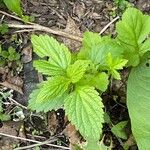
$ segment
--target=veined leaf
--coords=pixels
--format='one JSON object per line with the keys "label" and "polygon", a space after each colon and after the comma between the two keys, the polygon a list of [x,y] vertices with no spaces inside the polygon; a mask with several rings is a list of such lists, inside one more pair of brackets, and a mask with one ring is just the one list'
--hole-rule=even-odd
{"label": "veined leaf", "polygon": [[115,136],[116,136],[123,139],[127,139],[128,138],[126,132],[125,133],[125,128],[128,122],[129,121],[122,121],[112,127],[111,130]]}
{"label": "veined leaf", "polygon": [[44,101],[40,102],[37,100],[37,97],[40,91],[40,89],[37,89],[35,90],[31,93],[29,97],[30,99],[29,98],[29,103],[28,108],[30,108],[32,110],[36,110],[38,112],[42,111],[47,112],[52,110],[56,110],[62,107],[64,103],[64,99],[67,95],[67,93],[65,93],[60,97],[56,97],[43,102]]}
{"label": "veined leaf", "polygon": [[103,105],[100,98],[98,93],[97,92],[93,87],[86,86],[82,86],[80,87],[76,87],[78,88],[65,99],[65,103],[64,105],[66,113],[67,114],[69,119],[75,126],[80,132],[83,137],[88,141],[91,141],[98,142],[102,131],[103,115],[104,113],[102,107],[103,109]]}
{"label": "veined leaf", "polygon": [[90,62],[85,60],[77,60],[74,64],[69,66],[67,69],[67,75],[71,80],[72,83],[76,83],[77,82],[81,79],[87,68]]}
{"label": "veined leaf", "polygon": [[84,75],[84,76],[79,82],[80,85],[87,85],[95,87],[95,88],[100,90],[104,92],[104,90],[105,92],[109,83],[108,76],[105,72],[100,72],[102,73],[98,73],[94,75],[92,74],[88,74]]}
{"label": "veined leaf", "polygon": [[80,51],[78,55],[78,58],[81,59],[85,59],[87,55],[88,51],[90,51],[93,46],[95,46],[99,45],[102,41],[101,36],[97,33],[95,33],[87,31],[87,33],[86,31],[83,35],[83,41],[82,42],[83,46]]}
{"label": "veined leaf", "polygon": [[21,17],[22,17],[23,12],[22,14],[21,4],[21,0],[3,0],[5,4],[10,11],[14,12]]}
{"label": "veined leaf", "polygon": [[37,97],[37,103],[39,102],[43,102],[47,101],[56,97],[58,97],[65,93],[67,90],[70,83],[69,79],[66,78],[62,76],[56,76],[58,77],[53,77],[46,81],[45,82],[42,88],[40,88],[40,91]]}
{"label": "veined leaf", "polygon": [[52,76],[57,75],[57,76],[60,75],[64,75],[65,72],[64,71],[62,68],[55,66],[48,61],[44,60],[36,60],[33,62],[33,66],[40,72],[46,75]]}
{"label": "veined leaf", "polygon": [[[122,45],[125,49],[124,54],[126,59],[129,59],[129,65],[133,65],[134,66],[138,65],[139,61],[139,58],[142,53],[143,56],[143,51],[145,51],[149,49],[149,48],[144,49],[146,50],[140,49],[142,43],[143,43],[150,32],[150,17],[146,15],[143,15],[141,11],[134,8],[128,8],[125,13],[124,13],[121,21],[117,23],[116,30],[118,34],[117,38],[118,38]],[[138,57],[135,57],[136,54]],[[134,61],[134,62],[132,61],[133,59]],[[136,60],[134,59],[136,58]]]}
{"label": "veined leaf", "polygon": [[130,73],[127,85],[127,106],[129,111],[129,115],[131,120],[132,131],[137,143],[139,149],[142,150],[146,150],[150,149],[150,143],[149,145],[150,137],[150,124],[149,120],[150,116],[150,56],[149,54],[140,65],[132,69],[131,73]]}
{"label": "veined leaf", "polygon": [[55,68],[56,66],[56,70],[59,68],[65,71],[68,66],[70,65],[71,61],[71,54],[68,49],[64,44],[59,44],[54,38],[50,37],[47,35],[43,35],[35,36],[37,35],[32,35],[32,39],[31,40],[33,45],[34,51],[35,53],[41,57],[45,57],[46,56],[50,57],[49,60],[50,64]]}

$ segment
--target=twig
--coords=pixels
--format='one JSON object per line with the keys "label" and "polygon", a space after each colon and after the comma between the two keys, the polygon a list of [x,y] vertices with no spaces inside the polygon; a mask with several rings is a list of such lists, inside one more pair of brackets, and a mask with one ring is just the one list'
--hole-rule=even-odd
{"label": "twig", "polygon": [[13,99],[9,97],[8,99],[17,105],[17,106],[22,107],[22,108],[27,110],[27,108],[28,107],[24,106]]}
{"label": "twig", "polygon": [[57,35],[58,35],[68,38],[81,42],[82,41],[82,37],[77,36],[70,34],[67,33],[59,30],[55,30],[44,26],[38,25],[40,24],[27,25],[13,24],[8,24],[7,23],[8,27],[13,28],[17,28],[28,29],[32,29],[36,31],[41,31],[54,34]]}
{"label": "twig", "polygon": [[39,143],[26,146],[22,147],[15,148],[14,150],[19,150],[28,149],[38,146],[49,144],[50,142],[54,142],[52,141],[45,141],[40,143]]}
{"label": "twig", "polygon": [[117,20],[121,17],[118,16],[115,18],[110,22],[101,30],[99,34],[101,35],[103,33],[107,30],[107,28]]}
{"label": "twig", "polygon": [[34,29],[22,29],[24,30],[20,30],[13,32],[15,33],[19,33],[30,32],[34,32]]}
{"label": "twig", "polygon": [[[41,144],[42,142],[30,139],[22,138],[24,137],[19,137],[7,134],[3,133],[0,133],[1,136],[4,136],[16,139],[21,140],[27,141],[30,142],[37,143]],[[51,144],[47,144],[49,143],[45,144],[46,145],[53,147],[59,148],[63,149],[70,150],[70,148],[62,146]]]}
{"label": "twig", "polygon": [[[18,17],[5,12],[0,10],[0,13],[9,17],[15,19],[19,21],[24,22],[21,18]],[[29,22],[26,23],[30,24],[34,24],[35,23]]]}

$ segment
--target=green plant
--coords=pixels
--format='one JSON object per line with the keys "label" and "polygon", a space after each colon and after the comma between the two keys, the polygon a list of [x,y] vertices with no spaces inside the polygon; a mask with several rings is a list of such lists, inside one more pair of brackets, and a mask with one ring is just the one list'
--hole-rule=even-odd
{"label": "green plant", "polygon": [[34,20],[34,17],[32,16],[23,15],[23,13],[21,5],[21,0],[3,0],[4,3],[9,10],[13,12],[21,18],[23,18],[21,19],[25,22],[28,22],[29,20],[32,21]]}
{"label": "green plant", "polygon": [[8,62],[14,61],[18,61],[20,58],[20,54],[16,52],[16,50],[12,47],[10,46],[6,52],[6,50],[2,50],[1,45],[0,47],[0,66],[3,66]]}
{"label": "green plant", "polygon": [[[103,115],[104,115],[103,109],[104,107],[100,95],[105,92],[109,83],[109,79],[115,78],[116,79],[121,79],[119,72],[124,66],[132,68],[128,82],[127,99],[127,104],[132,125],[132,130],[140,149],[144,150],[150,148],[149,144],[144,143],[148,143],[150,135],[150,124],[146,121],[150,116],[149,108],[150,108],[149,102],[150,92],[149,93],[150,85],[149,83],[150,79],[150,71],[149,67],[150,63],[150,55],[148,51],[150,50],[150,42],[148,35],[150,32],[150,16],[144,15],[138,10],[134,8],[128,8],[123,15],[122,20],[117,23],[116,27],[117,35],[114,39],[108,36],[100,37],[97,33],[89,32],[85,32],[83,38],[83,45],[79,53],[75,56],[71,54],[66,46],[58,43],[55,39],[46,35],[39,35],[41,36],[32,35],[31,41],[32,41],[34,51],[40,58],[47,57],[49,60],[38,60],[33,63],[34,67],[40,72],[48,76],[46,81],[39,84],[37,89],[31,93],[29,103],[29,107],[33,110],[46,112],[53,109],[57,109],[64,106],[65,111],[68,118],[89,144],[84,148],[87,150],[97,150],[101,149],[98,143],[102,132]],[[140,100],[140,103],[137,101]]]}
{"label": "green plant", "polygon": [[[33,35],[31,40],[34,48],[34,52],[41,57],[48,57],[48,61],[44,60],[40,60],[34,61],[34,67],[40,72],[44,74],[49,76],[46,81],[45,81],[39,85],[39,89],[37,89],[30,95],[29,108],[34,109],[38,111],[42,111],[46,112],[53,109],[58,109],[64,105],[65,112],[69,119],[76,127],[88,142],[88,145],[87,149],[91,149],[91,145],[98,148],[98,143],[100,136],[102,132],[103,114],[103,107],[102,101],[96,89],[101,91],[100,93],[106,91],[109,82],[108,79],[110,75],[116,78],[120,78],[118,71],[127,63],[127,60],[122,59],[121,52],[118,53],[119,45],[108,37],[101,38],[97,33],[85,32],[83,40],[83,46],[80,52],[77,56],[76,59],[72,59],[71,54],[66,46],[58,43],[55,39],[46,35],[41,35],[39,36]],[[108,47],[112,44],[114,48],[113,51]],[[105,43],[108,43],[107,52],[106,50]],[[104,72],[108,70],[108,74]],[[83,60],[85,56],[87,59]],[[94,40],[90,39],[94,37]]]}

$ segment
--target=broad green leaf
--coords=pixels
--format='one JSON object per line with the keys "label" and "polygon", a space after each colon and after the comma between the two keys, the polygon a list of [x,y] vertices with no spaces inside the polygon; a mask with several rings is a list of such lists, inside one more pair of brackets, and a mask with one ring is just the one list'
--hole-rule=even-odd
{"label": "broad green leaf", "polygon": [[83,35],[83,41],[82,42],[83,46],[80,51],[78,55],[79,60],[80,59],[82,59],[86,58],[86,56],[89,50],[91,50],[92,47],[95,46],[99,45],[102,41],[102,40],[99,34],[97,33],[95,33],[87,31],[87,33],[86,31]]}
{"label": "broad green leaf", "polygon": [[[99,65],[104,65],[105,63],[106,57],[109,52],[114,56],[112,57],[118,57],[122,55],[124,49],[118,44],[120,43],[117,43],[117,41],[111,39],[107,37],[107,39],[105,36],[103,39],[102,37],[102,41],[101,43],[94,46],[90,46],[92,47],[86,51],[83,56],[85,57],[81,57],[81,59],[85,59],[90,60],[96,65],[101,64]],[[80,58],[80,52],[78,57]],[[81,48],[81,52],[82,54],[82,50]]]}
{"label": "broad green leaf", "polygon": [[85,72],[87,68],[90,63],[89,61],[83,60],[77,60],[74,64],[70,65],[67,69],[67,76],[70,78],[72,83],[76,83],[77,82],[81,79]]}
{"label": "broad green leaf", "polygon": [[70,83],[69,79],[66,78],[62,76],[56,76],[58,77],[53,77],[44,82],[44,84],[42,88],[40,88],[40,91],[37,97],[37,103],[39,102],[43,102],[47,101],[56,97],[58,97],[65,93],[67,90]]}
{"label": "broad green leaf", "polygon": [[132,131],[137,143],[139,149],[142,150],[149,150],[150,148],[150,143],[149,145],[150,137],[150,120],[149,122],[150,116],[150,53],[149,55],[145,57],[143,62],[138,66],[132,69],[130,74],[129,77],[127,85],[127,105],[131,121]]}
{"label": "broad green leaf", "polygon": [[63,44],[58,43],[58,41],[57,41],[52,37],[47,36],[49,35],[42,35],[36,36],[38,35],[32,35],[31,41],[32,41],[34,52],[41,57],[45,57],[46,56],[50,57],[49,60],[50,64],[54,67],[56,67],[56,71],[59,67],[60,69],[65,71],[68,66],[70,65],[71,61],[71,54],[66,46]]}
{"label": "broad green leaf", "polygon": [[108,76],[105,72],[100,72],[102,73],[96,73],[95,75],[91,74],[88,74],[84,75],[84,76],[79,82],[80,85],[87,85],[92,86],[99,90],[104,91],[102,92],[106,91],[107,88],[109,83]]}
{"label": "broad green leaf", "polygon": [[103,105],[100,98],[98,93],[93,87],[85,86],[80,86],[82,87],[77,87],[74,92],[73,92],[65,99],[65,103],[64,105],[66,113],[68,117],[72,124],[74,124],[77,130],[79,130],[82,136],[88,141],[98,142],[101,134],[102,132],[102,123],[104,122],[103,117],[104,112],[103,111]]}
{"label": "broad green leaf", "polygon": [[22,14],[21,4],[21,0],[3,0],[5,4],[10,11],[14,12],[21,17],[22,17],[23,12]]}
{"label": "broad green leaf", "polygon": [[[128,64],[131,65],[135,66],[138,65],[139,61],[138,60],[140,56],[143,52],[143,49],[140,49],[142,43],[143,43],[150,32],[150,16],[146,15],[143,15],[141,11],[134,8],[128,8],[125,12],[122,17],[122,20],[117,23],[116,30],[118,34],[117,38],[118,38],[122,45],[125,49],[124,54],[126,59],[130,59],[129,60]],[[135,56],[133,55],[138,55],[135,60]],[[135,61],[136,63],[135,64],[132,60],[134,59]],[[145,49],[144,51],[146,51]]]}
{"label": "broad green leaf", "polygon": [[42,111],[47,112],[52,110],[56,110],[62,107],[64,103],[64,98],[66,97],[67,93],[64,93],[61,97],[57,97],[50,99],[46,100],[48,101],[41,102],[37,102],[37,97],[40,91],[40,89],[37,89],[35,90],[30,94],[29,99],[29,103],[28,108],[30,108],[32,110],[36,110],[38,112]]}
{"label": "broad green leaf", "polygon": [[127,139],[127,135],[125,131],[125,128],[128,122],[129,121],[122,121],[112,127],[111,130],[115,136],[116,136],[123,139]]}
{"label": "broad green leaf", "polygon": [[33,62],[33,66],[38,70],[38,72],[44,73],[43,74],[51,76],[58,75],[63,75],[65,73],[63,69],[59,67],[55,66],[48,61],[44,60],[36,60]]}
{"label": "broad green leaf", "polygon": [[108,53],[106,59],[106,65],[102,66],[103,69],[106,70],[104,69],[108,70],[109,75],[110,74],[116,79],[120,80],[121,79],[120,75],[118,71],[119,70],[123,69],[123,67],[127,64],[128,60],[124,59],[123,59],[119,57],[116,58],[112,57],[111,53]]}

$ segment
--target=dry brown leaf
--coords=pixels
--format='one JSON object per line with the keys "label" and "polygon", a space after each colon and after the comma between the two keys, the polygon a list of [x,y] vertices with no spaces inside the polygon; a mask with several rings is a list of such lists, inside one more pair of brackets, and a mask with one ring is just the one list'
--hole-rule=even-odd
{"label": "dry brown leaf", "polygon": [[51,135],[54,135],[56,132],[58,125],[57,115],[56,115],[55,111],[52,111],[48,113],[48,130],[50,131]]}
{"label": "dry brown leaf", "polygon": [[69,138],[70,144],[70,148],[73,150],[74,148],[73,149],[74,146],[72,145],[77,145],[75,144],[80,143],[81,138],[78,132],[75,128],[75,126],[70,123],[69,123],[63,131],[64,134]]}
{"label": "dry brown leaf", "polygon": [[18,86],[17,86],[14,84],[10,83],[6,81],[2,82],[0,82],[0,85],[4,86],[11,89],[16,91],[20,93],[21,94],[23,94],[22,88]]}
{"label": "dry brown leaf", "polygon": [[73,11],[73,13],[77,15],[80,20],[83,16],[84,16],[86,7],[85,8],[85,4],[82,2],[77,1],[74,6]]}
{"label": "dry brown leaf", "polygon": [[[65,30],[63,30],[67,33],[69,33],[75,35],[81,36],[81,33],[78,27],[75,22],[72,18],[68,16],[67,24]],[[71,50],[76,51],[74,50],[79,50],[79,49],[81,45],[81,43],[67,38],[62,38],[63,41],[65,45],[67,45],[70,49]]]}
{"label": "dry brown leaf", "polygon": [[[18,122],[13,122],[9,121],[11,122],[4,122],[2,127],[0,129],[0,133],[3,133],[8,134],[13,136],[17,136],[17,131],[15,130],[19,129],[20,125],[20,122],[16,123]],[[15,144],[17,144],[18,140],[14,139],[15,138],[10,138],[2,136],[2,137],[0,141],[0,150],[13,150],[14,143]]]}
{"label": "dry brown leaf", "polygon": [[22,62],[25,63],[30,63],[28,62],[32,61],[32,49],[31,45],[29,45],[24,48],[23,49],[21,53],[23,55],[22,58]]}

